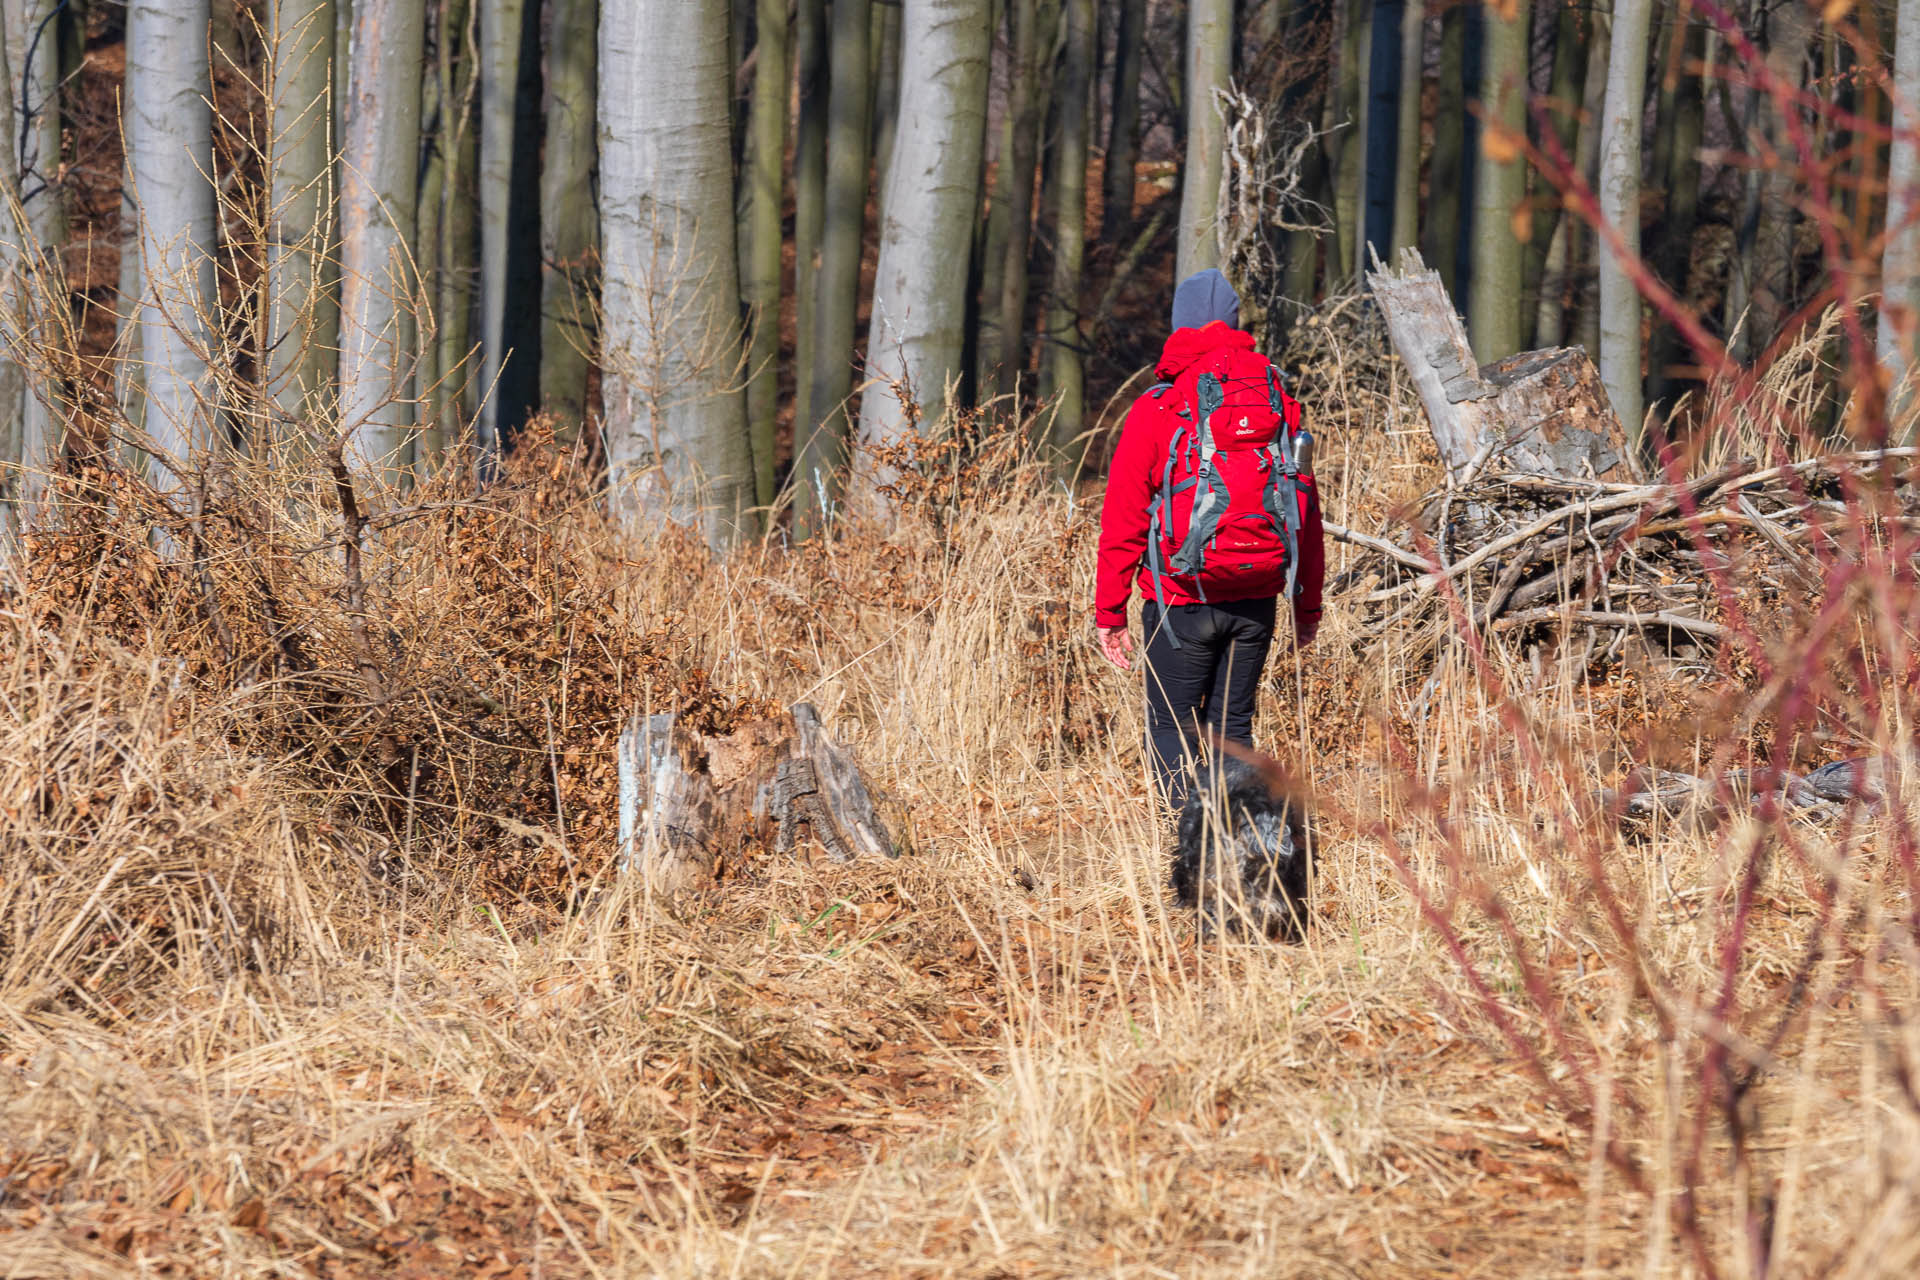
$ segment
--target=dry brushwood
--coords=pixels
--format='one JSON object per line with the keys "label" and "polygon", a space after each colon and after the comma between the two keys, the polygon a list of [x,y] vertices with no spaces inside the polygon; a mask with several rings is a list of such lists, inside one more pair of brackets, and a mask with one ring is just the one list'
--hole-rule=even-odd
{"label": "dry brushwood", "polygon": [[[1643,768],[1632,771],[1619,789],[1603,789],[1595,796],[1600,810],[1615,816],[1624,832],[1641,835],[1655,826],[1714,826],[1743,809],[1789,814],[1806,821],[1831,821],[1857,805],[1876,812],[1889,803],[1889,775],[1899,772],[1900,760],[1886,754],[1833,761],[1802,775],[1783,769],[1731,769],[1714,779],[1678,771]],[[1905,764],[1910,769],[1920,758],[1909,755]]]}
{"label": "dry brushwood", "polygon": [[[1629,484],[1537,475],[1497,475],[1433,491],[1422,501],[1413,546],[1328,523],[1328,535],[1363,552],[1333,584],[1360,613],[1369,635],[1429,625],[1436,640],[1453,627],[1452,600],[1477,633],[1500,634],[1546,627],[1612,640],[1633,633],[1667,634],[1683,642],[1722,639],[1731,628],[1720,618],[1714,572],[1742,565],[1741,589],[1806,599],[1819,588],[1816,555],[1844,507],[1841,481],[1866,481],[1886,463],[1920,453],[1911,448],[1839,454],[1764,468],[1742,459],[1679,483]],[[1470,538],[1456,516],[1471,507],[1475,514]]]}
{"label": "dry brushwood", "polygon": [[1522,353],[1479,367],[1439,277],[1408,251],[1397,272],[1376,269],[1368,279],[1393,345],[1419,394],[1444,470],[1444,482],[1416,503],[1406,540],[1327,523],[1328,535],[1359,549],[1332,586],[1359,613],[1368,639],[1393,631],[1430,656],[1454,641],[1464,627],[1484,637],[1557,630],[1564,639],[1585,640],[1582,663],[1617,656],[1629,636],[1645,635],[1695,647],[1724,640],[1737,629],[1721,614],[1727,599],[1814,600],[1823,588],[1818,553],[1843,505],[1838,495],[1913,450],[1897,449],[1818,457],[1770,467],[1741,458],[1678,481],[1635,481],[1629,447],[1586,353],[1576,348]]}

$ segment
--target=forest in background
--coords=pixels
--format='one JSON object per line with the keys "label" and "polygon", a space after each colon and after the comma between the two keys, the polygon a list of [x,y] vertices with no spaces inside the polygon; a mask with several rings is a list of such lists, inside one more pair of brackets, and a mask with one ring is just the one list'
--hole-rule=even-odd
{"label": "forest in background", "polygon": [[[1895,6],[1803,3],[1447,4],[1265,0],[964,0],[913,6],[867,0],[602,7],[590,0],[223,0],[162,4],[21,0],[6,9],[19,238],[8,243],[20,329],[33,339],[0,384],[16,498],[88,458],[201,458],[217,446],[324,454],[331,443],[390,482],[425,473],[448,448],[467,450],[478,475],[529,419],[550,413],[563,440],[582,427],[622,493],[688,519],[687,489],[749,528],[767,511],[805,537],[838,505],[853,442],[882,447],[939,427],[946,406],[1048,407],[1038,447],[1075,472],[1155,356],[1173,281],[1216,262],[1233,278],[1267,349],[1282,354],[1318,305],[1358,288],[1370,253],[1423,252],[1464,314],[1479,361],[1574,342],[1596,358],[1622,420],[1694,421],[1707,384],[1766,364],[1838,305],[1863,349],[1830,343],[1826,394],[1806,429],[1832,432],[1868,353],[1896,374],[1911,340],[1913,146]],[[1897,282],[1870,336],[1881,277]]]}
{"label": "forest in background", "polygon": [[[0,1276],[1089,1276],[1912,1276],[1920,1261],[1920,849],[1912,696],[1920,677],[1920,510],[1902,358],[1913,340],[1911,183],[1920,26],[1887,6],[1384,7],[1233,2],[474,0],[0,0],[15,168],[0,174],[0,418],[17,450],[0,587]],[[1088,643],[1102,450],[1162,341],[1174,280],[1219,260],[1307,408],[1329,533],[1327,618],[1310,652],[1279,647],[1260,687],[1256,742],[1312,804],[1315,871],[1299,945],[1204,932],[1169,900],[1167,830],[1145,798],[1140,687]],[[853,859],[737,811],[704,839],[621,819],[623,742],[667,713],[711,779],[738,768],[805,703],[864,771],[898,856]],[[1610,402],[1648,437],[1614,474],[1546,473],[1443,432],[1509,403],[1473,357],[1572,340],[1592,345]],[[1420,248],[1467,319],[1406,328],[1356,277],[1366,248]]]}

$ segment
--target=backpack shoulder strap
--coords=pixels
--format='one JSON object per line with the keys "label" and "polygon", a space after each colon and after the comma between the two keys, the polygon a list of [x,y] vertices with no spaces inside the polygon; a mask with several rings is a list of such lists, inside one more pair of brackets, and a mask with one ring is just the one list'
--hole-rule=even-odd
{"label": "backpack shoulder strap", "polygon": [[1193,482],[1196,488],[1186,536],[1171,562],[1175,571],[1198,578],[1204,567],[1205,551],[1215,536],[1225,503],[1225,487],[1215,468],[1214,461],[1217,452],[1213,430],[1213,415],[1224,403],[1224,392],[1219,378],[1211,371],[1200,374],[1196,384],[1195,426],[1198,448]]}

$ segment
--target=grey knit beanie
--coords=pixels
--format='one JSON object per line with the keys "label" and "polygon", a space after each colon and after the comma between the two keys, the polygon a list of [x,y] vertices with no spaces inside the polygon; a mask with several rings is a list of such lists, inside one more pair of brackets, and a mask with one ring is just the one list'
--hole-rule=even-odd
{"label": "grey knit beanie", "polygon": [[1220,270],[1210,268],[1193,274],[1181,282],[1176,289],[1172,307],[1172,328],[1198,328],[1217,320],[1225,322],[1229,327],[1238,328],[1240,298]]}

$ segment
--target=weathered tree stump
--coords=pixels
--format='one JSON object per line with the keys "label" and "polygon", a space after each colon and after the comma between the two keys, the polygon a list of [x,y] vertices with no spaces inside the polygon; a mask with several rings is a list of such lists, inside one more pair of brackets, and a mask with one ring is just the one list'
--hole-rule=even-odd
{"label": "weathered tree stump", "polygon": [[1444,463],[1455,481],[1465,481],[1490,466],[1524,474],[1599,479],[1631,479],[1634,469],[1624,431],[1588,354],[1579,347],[1525,351],[1482,367],[1475,362],[1464,327],[1437,272],[1426,268],[1417,251],[1404,249],[1398,271],[1389,271],[1377,262],[1367,277],[1394,347],[1415,383]]}
{"label": "weathered tree stump", "polygon": [[621,870],[642,872],[659,888],[668,891],[711,883],[722,857],[754,842],[784,853],[812,844],[834,861],[847,862],[861,856],[898,856],[893,841],[851,752],[832,741],[811,704],[798,703],[789,712],[746,722],[727,735],[702,735],[668,715],[636,715],[622,735],[618,747]]}

